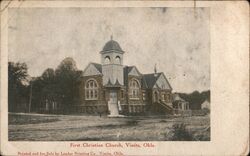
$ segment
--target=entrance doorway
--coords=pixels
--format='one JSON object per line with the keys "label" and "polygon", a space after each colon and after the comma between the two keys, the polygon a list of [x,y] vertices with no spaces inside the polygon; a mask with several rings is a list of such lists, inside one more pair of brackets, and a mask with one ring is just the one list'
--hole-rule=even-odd
{"label": "entrance doorway", "polygon": [[159,97],[157,91],[155,91],[154,94],[154,102],[158,102]]}
{"label": "entrance doorway", "polygon": [[113,90],[111,90],[109,94],[109,104],[108,102],[110,114],[112,116],[119,115],[118,106],[117,91]]}

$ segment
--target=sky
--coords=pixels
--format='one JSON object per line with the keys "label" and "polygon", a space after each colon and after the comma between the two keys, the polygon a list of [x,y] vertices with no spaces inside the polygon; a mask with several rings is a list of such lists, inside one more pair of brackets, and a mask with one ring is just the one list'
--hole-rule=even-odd
{"label": "sky", "polygon": [[59,65],[61,61],[67,57],[72,57],[76,62],[77,68],[83,71],[89,62],[101,63],[101,59],[100,52],[105,44],[110,40],[110,36],[113,35],[113,40],[117,41],[125,52],[123,65],[135,65],[142,74],[153,73],[155,64],[158,72],[164,72],[173,89],[174,92],[183,92],[190,93],[196,90],[201,91],[210,89],[210,49],[209,8],[196,8],[195,13],[193,8],[12,8],[9,9],[8,46],[9,61],[18,62],[25,62],[28,66],[28,73],[32,76],[39,76],[48,68],[55,68]]}

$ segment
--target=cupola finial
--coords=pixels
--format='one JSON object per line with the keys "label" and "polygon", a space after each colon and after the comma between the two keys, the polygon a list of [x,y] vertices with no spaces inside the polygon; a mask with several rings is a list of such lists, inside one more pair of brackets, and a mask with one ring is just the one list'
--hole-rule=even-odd
{"label": "cupola finial", "polygon": [[155,64],[154,69],[154,75],[156,78],[157,74],[157,70],[156,65],[158,64]]}
{"label": "cupola finial", "polygon": [[154,72],[157,73],[157,70],[156,65],[158,64],[155,64],[154,68]]}
{"label": "cupola finial", "polygon": [[113,40],[113,33],[111,36],[111,40]]}

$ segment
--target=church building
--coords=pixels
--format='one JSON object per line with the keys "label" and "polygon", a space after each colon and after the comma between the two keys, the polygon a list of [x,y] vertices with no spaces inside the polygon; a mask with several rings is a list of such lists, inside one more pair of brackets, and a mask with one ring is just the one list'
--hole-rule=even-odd
{"label": "church building", "polygon": [[123,65],[123,54],[125,53],[118,43],[111,38],[111,40],[106,43],[100,52],[101,64],[97,63],[89,63],[83,72],[79,82],[79,99],[75,107],[75,111],[82,113],[99,114],[108,114],[111,116],[135,114],[156,113],[171,114],[173,110],[172,105],[172,88],[163,72],[157,72],[155,68],[155,73],[143,74],[136,67]]}

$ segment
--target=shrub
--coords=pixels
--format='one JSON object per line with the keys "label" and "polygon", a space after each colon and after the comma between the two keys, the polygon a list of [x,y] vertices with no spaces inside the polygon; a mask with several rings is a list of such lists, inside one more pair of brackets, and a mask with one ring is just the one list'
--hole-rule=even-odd
{"label": "shrub", "polygon": [[186,125],[182,123],[183,124],[174,124],[173,127],[173,131],[172,129],[173,135],[171,139],[173,141],[193,141],[194,139],[193,135],[186,129]]}
{"label": "shrub", "polygon": [[138,125],[138,121],[136,120],[129,120],[131,121],[127,121],[126,124],[126,125],[131,126],[133,126]]}
{"label": "shrub", "polygon": [[208,108],[204,108],[201,110],[203,110],[205,114],[210,114],[210,110]]}

